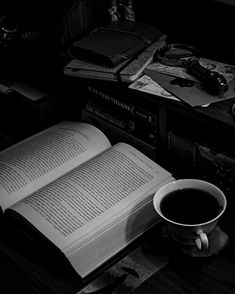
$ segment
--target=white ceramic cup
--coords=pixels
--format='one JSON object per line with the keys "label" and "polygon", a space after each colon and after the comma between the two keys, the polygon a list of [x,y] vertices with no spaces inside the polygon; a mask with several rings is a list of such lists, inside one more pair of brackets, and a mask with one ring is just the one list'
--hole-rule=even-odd
{"label": "white ceramic cup", "polygon": [[[196,245],[199,250],[207,250],[209,247],[209,243],[208,234],[214,230],[216,226],[219,219],[224,212],[226,208],[227,203],[226,198],[223,192],[216,186],[206,181],[195,179],[183,179],[174,181],[163,186],[155,193],[153,200],[153,205],[156,211],[160,216],[166,223],[170,233],[173,239],[182,245]],[[190,224],[182,222],[177,222],[170,218],[170,216],[166,217],[163,213],[161,208],[161,204],[164,198],[172,192],[177,190],[188,189],[188,188],[199,189],[207,192],[217,199],[217,201],[220,208],[218,214],[214,217],[204,222]],[[200,205],[203,206],[203,201],[202,199]],[[186,196],[190,198],[190,193]],[[200,214],[200,211],[197,212]]]}

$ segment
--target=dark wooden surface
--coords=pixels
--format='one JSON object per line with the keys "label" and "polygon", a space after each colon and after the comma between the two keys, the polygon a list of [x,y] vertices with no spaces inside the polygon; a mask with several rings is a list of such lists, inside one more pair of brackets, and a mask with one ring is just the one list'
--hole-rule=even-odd
{"label": "dark wooden surface", "polygon": [[[149,294],[153,293],[168,294],[201,294],[233,294],[235,289],[235,220],[233,207],[229,206],[219,222],[220,227],[229,237],[229,242],[219,253],[208,257],[199,258],[191,257],[182,253],[177,246],[170,241],[164,232],[166,232],[163,224],[150,234],[146,236],[145,242],[150,242],[153,252],[160,253],[166,255],[169,261],[167,265],[153,275],[131,293],[136,294]],[[78,276],[65,265],[63,263],[57,262],[52,257],[44,255],[44,252],[37,251],[33,254],[42,258],[30,259],[18,253],[14,248],[17,248],[17,237],[13,235],[14,246],[9,246],[1,240],[0,245],[0,293],[37,293],[76,294],[79,289],[85,285]]]}
{"label": "dark wooden surface", "polygon": [[169,258],[169,264],[151,277],[136,289],[132,294],[149,294],[153,293],[164,294],[189,294],[202,294],[230,294],[234,293],[235,289],[235,220],[233,208],[229,207],[220,221],[220,227],[229,237],[229,243],[217,254],[209,257],[199,258],[190,257],[181,253],[176,249],[166,246],[162,247],[161,241],[158,250],[162,250],[165,251]]}

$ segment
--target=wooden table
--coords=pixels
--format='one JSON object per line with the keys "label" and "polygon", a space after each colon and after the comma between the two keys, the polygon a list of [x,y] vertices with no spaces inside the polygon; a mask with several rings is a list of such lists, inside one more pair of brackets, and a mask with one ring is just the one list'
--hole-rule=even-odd
{"label": "wooden table", "polygon": [[160,248],[159,250],[165,250],[169,257],[169,263],[163,268],[152,276],[131,293],[138,294],[149,294],[153,293],[164,294],[184,294],[197,294],[201,293],[206,294],[227,294],[235,292],[235,250],[234,252],[235,244],[235,219],[233,209],[231,206],[225,213],[220,222],[220,227],[226,232],[229,237],[229,244],[217,255],[204,258],[194,258],[180,253],[175,250],[169,250],[170,247]]}
{"label": "wooden table", "polygon": [[[175,247],[165,235],[166,231],[162,225],[147,235],[144,241],[150,244],[157,254],[165,254],[170,262],[154,274],[134,290],[131,294],[162,294],[189,294],[208,294],[233,294],[235,289],[235,220],[233,208],[228,206],[226,211],[220,221],[220,227],[229,237],[229,243],[216,255],[204,258],[195,258],[184,254]],[[10,247],[2,240],[0,243],[0,293],[16,293],[45,294],[49,293],[64,294],[76,294],[84,285],[81,279],[65,265],[54,260],[49,256],[40,261],[36,258],[41,252],[35,252],[35,259],[29,259],[24,256],[20,255],[17,251]],[[17,239],[15,239],[15,249],[17,246]],[[156,234],[152,232],[161,232]]]}

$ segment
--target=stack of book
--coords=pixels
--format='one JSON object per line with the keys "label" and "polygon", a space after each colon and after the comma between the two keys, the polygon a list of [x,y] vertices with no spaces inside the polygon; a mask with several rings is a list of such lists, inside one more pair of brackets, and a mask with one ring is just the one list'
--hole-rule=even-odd
{"label": "stack of book", "polygon": [[162,47],[165,43],[166,36],[162,36],[159,40],[155,42],[144,50],[144,51],[138,54],[137,56],[128,58],[128,59],[123,61],[119,64],[113,67],[98,64],[78,57],[72,58],[64,68],[64,74],[67,76],[85,78],[103,80],[118,81],[127,82],[132,82],[139,78],[145,69],[153,60],[154,55],[157,50]]}
{"label": "stack of book", "polygon": [[119,83],[95,81],[86,82],[86,98],[82,107],[81,116],[82,121],[91,123],[101,129],[110,139],[113,144],[121,140],[133,145],[149,156],[150,158],[155,159],[157,151],[159,133],[158,128],[158,110],[155,105],[156,109],[152,108],[151,105],[146,106],[144,101],[137,101],[137,99],[129,93],[127,88]]}
{"label": "stack of book", "polygon": [[99,27],[93,30],[81,39],[76,41],[70,45],[69,50],[72,58],[68,64],[64,67],[64,74],[69,77],[82,78],[82,87],[86,86],[84,93],[84,104],[81,113],[81,117],[82,121],[91,123],[101,129],[110,139],[112,143],[116,143],[120,140],[133,145],[151,158],[155,159],[158,140],[158,119],[157,110],[147,109],[145,103],[140,103],[134,99],[130,99],[130,95],[126,85],[136,81],[142,74],[144,70],[153,60],[156,51],[165,46],[166,40],[166,35],[162,34],[159,30],[152,26],[136,22],[118,21],[117,23],[103,27]]}
{"label": "stack of book", "polygon": [[69,51],[71,58],[70,62],[64,67],[64,74],[68,76],[107,80],[129,82],[136,80],[141,74],[146,66],[152,62],[155,52],[160,48],[165,45],[166,35],[162,34],[159,30],[152,26],[141,23],[122,21],[117,22],[117,23],[103,27],[99,27],[93,30],[81,39],[74,42],[69,46]]}

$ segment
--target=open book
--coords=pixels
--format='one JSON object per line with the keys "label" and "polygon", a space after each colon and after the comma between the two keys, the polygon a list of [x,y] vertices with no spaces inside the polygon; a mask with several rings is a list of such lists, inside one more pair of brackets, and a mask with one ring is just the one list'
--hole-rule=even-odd
{"label": "open book", "polygon": [[165,170],[134,148],[124,143],[120,143],[112,146],[106,136],[99,130],[90,124],[73,122],[62,122],[4,150],[0,154],[0,204],[3,211],[8,218],[13,217],[23,220],[59,249],[79,275],[83,278],[91,273],[144,232],[160,220],[153,208],[152,201],[153,193],[163,184],[173,180],[170,173]]}

